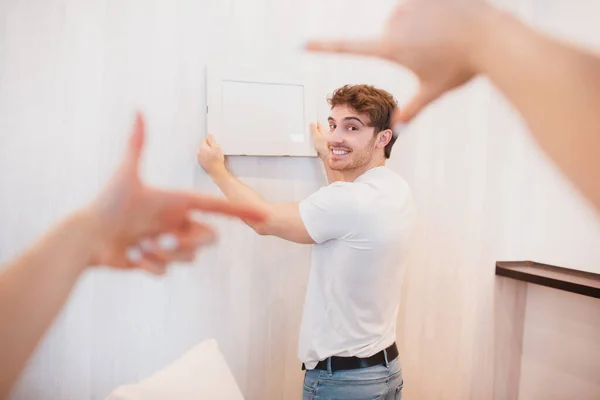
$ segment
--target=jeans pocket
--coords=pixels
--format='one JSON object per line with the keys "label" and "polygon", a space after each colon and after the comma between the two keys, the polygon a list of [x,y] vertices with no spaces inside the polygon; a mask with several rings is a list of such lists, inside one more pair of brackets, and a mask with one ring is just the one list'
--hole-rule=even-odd
{"label": "jeans pocket", "polygon": [[309,386],[305,384],[303,386],[303,391],[307,393],[312,394],[314,395],[316,391],[315,388]]}
{"label": "jeans pocket", "polygon": [[315,394],[314,390],[311,389],[304,386],[302,394],[302,400],[312,400],[315,398]]}
{"label": "jeans pocket", "polygon": [[401,383],[396,389],[395,396],[395,400],[400,400],[402,399],[402,395],[403,383]]}
{"label": "jeans pocket", "polygon": [[319,372],[313,371],[306,371],[303,383],[303,393],[302,400],[312,400],[315,396],[316,392],[316,388],[318,384],[319,378]]}

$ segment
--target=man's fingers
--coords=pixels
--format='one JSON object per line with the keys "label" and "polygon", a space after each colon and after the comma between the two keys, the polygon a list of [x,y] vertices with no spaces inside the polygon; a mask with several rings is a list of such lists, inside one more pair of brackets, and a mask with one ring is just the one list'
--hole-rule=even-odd
{"label": "man's fingers", "polygon": [[341,53],[380,57],[388,57],[389,55],[386,51],[382,41],[378,39],[372,40],[359,40],[355,41],[345,40],[319,40],[309,41],[305,47],[307,51],[318,52]]}

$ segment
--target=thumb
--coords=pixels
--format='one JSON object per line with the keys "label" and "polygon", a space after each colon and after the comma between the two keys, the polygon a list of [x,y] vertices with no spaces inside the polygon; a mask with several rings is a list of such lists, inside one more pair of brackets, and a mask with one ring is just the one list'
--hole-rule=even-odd
{"label": "thumb", "polygon": [[145,123],[142,115],[139,111],[136,115],[136,118],[132,132],[130,136],[128,146],[127,153],[125,159],[125,163],[131,168],[137,168],[140,160],[144,144],[145,138]]}
{"label": "thumb", "polygon": [[209,133],[207,137],[207,142],[210,147],[215,147],[216,143],[216,142],[213,135]]}
{"label": "thumb", "polygon": [[394,126],[398,124],[404,124],[409,122],[417,115],[429,104],[441,95],[440,91],[431,89],[427,87],[422,86],[419,92],[402,108],[397,108],[393,114],[391,126]]}
{"label": "thumb", "polygon": [[323,135],[323,133],[322,126],[320,122],[317,122],[316,128],[317,132],[319,135]]}
{"label": "thumb", "polygon": [[313,137],[313,138],[317,137],[319,130],[318,124],[312,123],[309,125],[311,133]]}

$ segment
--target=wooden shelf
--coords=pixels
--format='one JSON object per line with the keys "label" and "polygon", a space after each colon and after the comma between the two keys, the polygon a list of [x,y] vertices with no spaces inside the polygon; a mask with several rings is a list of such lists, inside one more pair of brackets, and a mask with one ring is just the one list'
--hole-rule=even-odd
{"label": "wooden shelf", "polygon": [[600,275],[598,274],[574,270],[556,266],[538,263],[531,261],[500,261],[496,263],[496,275],[536,284],[600,299]]}

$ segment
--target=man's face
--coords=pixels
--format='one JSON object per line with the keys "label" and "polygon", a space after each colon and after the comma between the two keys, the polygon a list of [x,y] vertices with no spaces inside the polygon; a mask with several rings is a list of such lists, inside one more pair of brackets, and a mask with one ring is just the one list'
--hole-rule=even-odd
{"label": "man's face", "polygon": [[368,115],[364,114],[358,114],[348,106],[344,105],[338,105],[331,110],[331,114],[328,119],[329,123],[329,131],[327,136],[327,143],[330,153],[329,165],[331,169],[339,171],[358,169],[367,165],[372,162],[375,149],[376,137],[374,133],[374,127],[370,127],[370,121]]}

